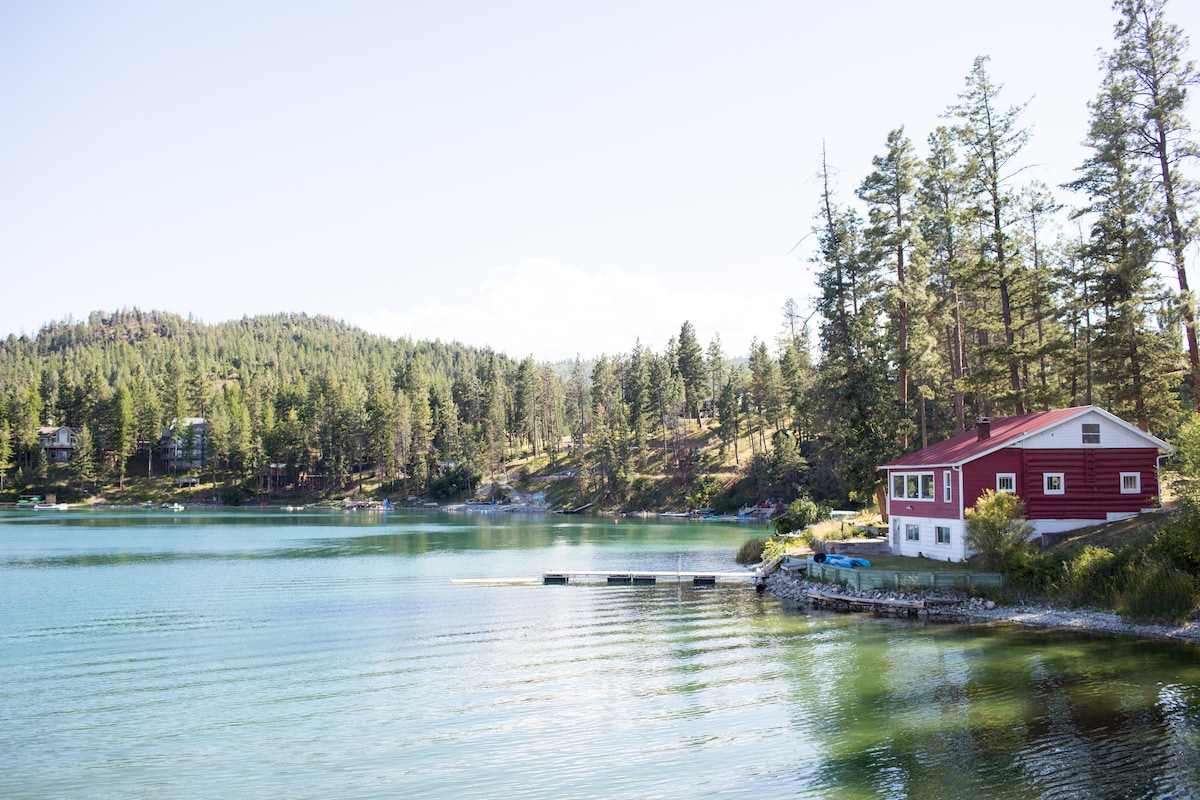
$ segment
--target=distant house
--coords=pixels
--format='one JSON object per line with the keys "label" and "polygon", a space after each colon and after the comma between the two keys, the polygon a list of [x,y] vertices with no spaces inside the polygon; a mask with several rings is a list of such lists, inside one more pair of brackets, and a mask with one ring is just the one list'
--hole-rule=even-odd
{"label": "distant house", "polygon": [[67,462],[71,460],[77,445],[77,437],[81,429],[67,426],[43,426],[38,429],[39,443],[42,449],[46,452],[47,458],[50,462]]}
{"label": "distant house", "polygon": [[170,427],[163,429],[160,444],[160,462],[164,471],[173,471],[203,467],[207,462],[206,419],[197,417],[183,419]]}
{"label": "distant house", "polygon": [[1015,493],[1025,504],[1026,518],[1038,534],[1057,532],[1134,515],[1155,506],[1159,500],[1159,460],[1173,451],[1167,443],[1092,405],[981,421],[977,428],[885,464],[891,551],[896,554],[962,561],[972,554],[965,542],[965,513],[987,489]]}

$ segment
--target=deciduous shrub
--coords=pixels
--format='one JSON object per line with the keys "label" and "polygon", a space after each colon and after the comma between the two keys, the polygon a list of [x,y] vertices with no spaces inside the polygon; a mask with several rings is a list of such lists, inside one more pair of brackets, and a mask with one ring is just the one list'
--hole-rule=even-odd
{"label": "deciduous shrub", "polygon": [[1197,597],[1197,583],[1195,578],[1172,565],[1168,560],[1155,557],[1146,557],[1136,568],[1129,571],[1125,589],[1117,595],[1117,612],[1140,622],[1182,622],[1187,619],[1195,605]]}
{"label": "deciduous shrub", "polygon": [[735,557],[736,562],[740,564],[751,564],[761,562],[763,551],[767,543],[763,538],[751,538],[744,542],[739,549]]}
{"label": "deciduous shrub", "polygon": [[977,553],[985,570],[1007,572],[1014,557],[1025,549],[1028,537],[1033,533],[1033,529],[1024,519],[1024,505],[1014,494],[986,490],[977,502],[974,508],[966,510],[966,544]]}
{"label": "deciduous shrub", "polygon": [[777,534],[781,535],[800,530],[817,522],[822,517],[822,509],[811,499],[805,497],[793,501],[784,513],[775,519],[774,524]]}
{"label": "deciduous shrub", "polygon": [[1056,586],[1060,595],[1074,605],[1110,601],[1122,585],[1127,566],[1126,561],[1109,549],[1088,545],[1072,558],[1063,562],[1061,575]]}

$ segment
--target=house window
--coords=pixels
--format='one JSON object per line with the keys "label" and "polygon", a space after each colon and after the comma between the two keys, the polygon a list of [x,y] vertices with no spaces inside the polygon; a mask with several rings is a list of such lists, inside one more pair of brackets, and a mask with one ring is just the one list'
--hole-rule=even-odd
{"label": "house window", "polygon": [[1084,423],[1082,426],[1082,444],[1100,444],[1100,425],[1097,423]]}
{"label": "house window", "polygon": [[906,541],[920,541],[920,526],[916,524],[906,524]]}
{"label": "house window", "polygon": [[1064,473],[1044,473],[1044,493],[1048,495],[1060,495],[1065,493],[1064,477]]}
{"label": "house window", "polygon": [[1120,490],[1122,494],[1135,494],[1140,493],[1141,489],[1140,484],[1140,473],[1134,472],[1124,472],[1120,474],[1121,486]]}
{"label": "house window", "polygon": [[950,544],[951,539],[950,528],[947,526],[936,526],[936,540],[938,544]]}
{"label": "house window", "polygon": [[953,496],[951,478],[951,471],[947,470],[943,472],[943,502],[948,504],[952,502]]}
{"label": "house window", "polygon": [[892,474],[892,495],[893,499],[934,500],[934,472]]}
{"label": "house window", "polygon": [[996,476],[996,493],[1015,493],[1016,482],[1015,479],[1015,473],[998,473]]}

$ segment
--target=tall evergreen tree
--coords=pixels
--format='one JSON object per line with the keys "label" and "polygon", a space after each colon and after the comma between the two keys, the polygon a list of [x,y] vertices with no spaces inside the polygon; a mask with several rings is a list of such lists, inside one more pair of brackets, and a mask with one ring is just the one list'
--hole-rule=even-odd
{"label": "tall evergreen tree", "polygon": [[[921,173],[920,197],[922,212],[920,220],[921,236],[930,264],[930,290],[933,297],[931,316],[935,323],[940,355],[934,362],[942,364],[940,371],[934,368],[935,395],[949,395],[953,428],[942,433],[962,433],[966,425],[966,352],[965,287],[967,267],[971,254],[967,232],[972,212],[968,203],[969,189],[954,146],[954,135],[948,127],[940,126],[928,138],[929,153]],[[922,430],[923,444],[927,444],[926,433]]]}
{"label": "tall evergreen tree", "polygon": [[916,198],[918,162],[911,143],[902,127],[888,132],[885,155],[872,157],[874,171],[864,179],[858,190],[858,197],[867,203],[870,225],[866,232],[871,247],[878,249],[892,264],[894,282],[887,298],[887,309],[895,331],[895,341],[892,360],[896,365],[896,389],[901,423],[899,433],[901,449],[907,450],[912,423],[910,404],[910,354],[909,337],[911,294],[909,275],[917,229],[915,222],[917,207]]}
{"label": "tall evergreen tree", "polygon": [[14,466],[13,455],[12,429],[8,419],[0,419],[0,492],[3,492],[5,479],[9,470]]}
{"label": "tall evergreen tree", "polygon": [[1165,422],[1172,405],[1168,381],[1173,371],[1171,338],[1158,328],[1155,310],[1163,292],[1153,268],[1154,222],[1146,213],[1152,182],[1145,180],[1146,163],[1137,156],[1138,133],[1128,100],[1131,90],[1130,77],[1110,71],[1098,97],[1090,104],[1091,118],[1086,144],[1092,152],[1078,171],[1080,176],[1069,187],[1087,193],[1088,203],[1075,214],[1091,218],[1090,238],[1080,253],[1090,275],[1095,274],[1093,304],[1100,314],[1094,348],[1107,409],[1133,421],[1145,430]]}
{"label": "tall evergreen tree", "polygon": [[682,325],[678,339],[676,353],[676,368],[683,384],[685,405],[689,414],[696,419],[697,424],[701,424],[700,405],[704,395],[706,370],[703,353],[691,322],[685,321]]}
{"label": "tall evergreen tree", "polygon": [[109,425],[110,452],[114,468],[118,475],[118,489],[123,491],[128,459],[136,449],[137,441],[137,422],[132,398],[127,387],[123,383],[117,389],[113,396]]}
{"label": "tall evergreen tree", "polygon": [[94,438],[89,426],[83,425],[76,437],[76,443],[69,466],[69,471],[81,494],[84,490],[85,485],[95,482],[96,476],[96,468]]}
{"label": "tall evergreen tree", "polygon": [[877,326],[882,310],[878,265],[862,249],[859,218],[852,211],[840,209],[834,204],[827,163],[822,164],[823,188],[818,216],[819,250],[815,258],[819,266],[817,311],[823,319],[820,329],[820,362],[815,389],[823,413],[820,464],[825,484],[832,495],[861,501],[874,496],[876,466],[883,463],[894,424],[886,381],[885,348]]}
{"label": "tall evergreen tree", "polygon": [[1154,228],[1155,244],[1168,252],[1179,284],[1181,312],[1185,323],[1194,402],[1200,409],[1200,346],[1197,335],[1196,302],[1188,284],[1186,254],[1196,235],[1196,186],[1183,172],[1184,162],[1198,154],[1185,113],[1188,89],[1200,84],[1200,75],[1194,63],[1186,58],[1188,39],[1181,29],[1164,17],[1165,0],[1116,0],[1114,8],[1120,16],[1115,27],[1116,46],[1109,59],[1108,68],[1118,78],[1109,82],[1126,93],[1135,151],[1153,171],[1156,193]]}
{"label": "tall evergreen tree", "polygon": [[1020,277],[1010,232],[1017,209],[1017,197],[1012,181],[1019,169],[1016,158],[1028,141],[1029,133],[1019,122],[1026,105],[1000,108],[1000,93],[1003,87],[993,82],[987,70],[988,57],[981,56],[976,58],[958,102],[947,112],[958,120],[955,130],[958,140],[966,149],[969,161],[968,173],[987,223],[987,235],[981,238],[984,251],[979,275],[984,284],[997,292],[1002,340],[999,346],[985,344],[982,355],[1008,373],[1008,393],[999,401],[1019,414],[1026,412],[1026,405],[1021,376],[1022,354],[1018,347],[1013,294]]}

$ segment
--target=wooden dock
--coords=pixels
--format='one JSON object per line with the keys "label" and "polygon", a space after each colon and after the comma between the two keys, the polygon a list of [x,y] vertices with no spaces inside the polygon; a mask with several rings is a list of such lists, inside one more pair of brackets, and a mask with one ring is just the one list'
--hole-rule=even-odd
{"label": "wooden dock", "polygon": [[688,582],[697,587],[712,587],[721,583],[754,584],[758,579],[758,573],[751,571],[735,572],[683,571],[624,571],[562,570],[544,572],[540,579],[531,577],[480,579],[452,579],[452,583],[472,585],[525,585],[529,584],[556,585],[566,585],[572,582],[593,583],[603,583],[608,585],[653,586],[661,582],[682,584]]}
{"label": "wooden dock", "polygon": [[695,586],[716,586],[718,582],[729,583],[753,583],[757,578],[756,573],[748,571],[744,572],[666,571],[564,571],[543,572],[542,581],[544,585],[564,585],[574,580],[590,582],[604,581],[609,585],[655,585],[659,582],[669,582],[682,583],[689,581]]}

